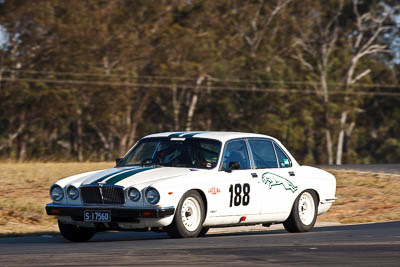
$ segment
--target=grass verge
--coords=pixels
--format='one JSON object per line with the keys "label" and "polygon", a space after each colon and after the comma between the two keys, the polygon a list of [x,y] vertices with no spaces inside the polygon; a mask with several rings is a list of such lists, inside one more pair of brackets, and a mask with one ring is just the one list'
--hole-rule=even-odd
{"label": "grass verge", "polygon": [[333,205],[329,211],[318,218],[321,221],[334,221],[346,224],[355,223],[380,222],[400,220],[400,175],[394,175],[359,172],[354,172],[335,170],[327,170],[336,176],[337,182],[337,190],[336,195],[338,199]]}
{"label": "grass verge", "polygon": [[53,183],[61,178],[87,171],[109,168],[115,165],[111,162],[103,162],[99,163],[0,163],[0,236],[38,232],[47,232],[58,231],[56,218],[52,216],[47,216],[45,212],[45,205],[51,201],[49,195],[49,187]]}

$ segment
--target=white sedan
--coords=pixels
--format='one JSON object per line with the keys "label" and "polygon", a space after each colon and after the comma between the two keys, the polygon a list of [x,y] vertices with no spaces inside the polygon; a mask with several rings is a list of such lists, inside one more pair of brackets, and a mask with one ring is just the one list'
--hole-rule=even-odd
{"label": "white sedan", "polygon": [[275,138],[261,134],[226,132],[168,132],[145,136],[136,143],[123,158],[118,159],[115,168],[84,173],[62,179],[53,184],[50,189],[50,195],[53,202],[46,205],[47,214],[57,216],[60,232],[67,239],[73,241],[88,241],[97,231],[114,230],[135,230],[166,231],[171,237],[195,237],[205,235],[209,228],[261,224],[268,226],[272,224],[282,223],[288,232],[304,232],[312,230],[318,215],[327,211],[335,200],[336,178],[328,172],[312,167],[300,166],[284,146]]}

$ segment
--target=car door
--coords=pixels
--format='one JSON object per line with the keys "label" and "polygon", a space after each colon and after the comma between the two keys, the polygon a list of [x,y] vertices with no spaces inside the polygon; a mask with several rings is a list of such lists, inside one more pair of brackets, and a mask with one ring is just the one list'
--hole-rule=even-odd
{"label": "car door", "polygon": [[297,182],[295,178],[295,172],[292,167],[292,163],[290,159],[283,151],[273,140],[260,138],[249,138],[248,141],[254,163],[255,172],[261,182],[260,189],[260,197],[261,201],[260,208],[261,214],[281,213],[290,211],[298,189]]}
{"label": "car door", "polygon": [[[218,215],[223,216],[240,215],[242,216],[256,214],[260,214],[260,201],[258,189],[260,181],[254,178],[254,173],[250,162],[249,151],[245,139],[237,139],[226,142],[225,149],[223,154],[222,165],[218,174],[218,180],[222,186],[221,191],[219,205],[220,205]],[[239,162],[241,168],[230,170],[229,167],[229,162]]]}

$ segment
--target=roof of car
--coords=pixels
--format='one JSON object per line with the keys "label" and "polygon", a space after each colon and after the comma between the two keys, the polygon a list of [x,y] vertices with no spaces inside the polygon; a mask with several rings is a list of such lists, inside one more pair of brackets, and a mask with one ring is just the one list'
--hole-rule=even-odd
{"label": "roof of car", "polygon": [[183,131],[181,132],[166,132],[153,134],[145,136],[145,138],[156,137],[167,137],[188,138],[192,137],[201,138],[206,138],[219,140],[223,142],[236,138],[253,137],[270,138],[276,140],[276,139],[270,136],[265,135],[261,134],[250,133],[236,132],[232,132],[210,131]]}

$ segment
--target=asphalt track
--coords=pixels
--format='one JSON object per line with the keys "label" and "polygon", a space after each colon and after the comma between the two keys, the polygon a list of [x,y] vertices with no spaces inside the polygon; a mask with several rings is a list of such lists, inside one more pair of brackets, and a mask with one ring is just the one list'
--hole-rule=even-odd
{"label": "asphalt track", "polygon": [[370,172],[378,173],[393,174],[400,175],[400,164],[347,164],[343,165],[320,165],[316,167],[330,169],[347,170],[352,171],[357,170],[355,171]]}
{"label": "asphalt track", "polygon": [[161,233],[120,233],[99,233],[89,243],[72,243],[64,240],[58,235],[29,236],[16,238],[0,238],[0,266],[120,266],[147,265],[151,266],[172,265],[247,266],[261,265],[276,266],[400,266],[400,221],[392,222],[357,225],[319,227],[308,233],[291,234],[281,230],[272,230],[245,232],[216,233],[207,235],[203,238],[189,239],[172,239]]}
{"label": "asphalt track", "polygon": [[[400,221],[392,222],[355,225],[325,226],[316,228],[310,233],[291,234],[281,229],[256,227],[221,229],[214,231],[202,238],[190,239],[172,239],[163,233],[107,232],[109,233],[98,233],[89,243],[72,243],[65,240],[59,235],[30,235],[13,238],[0,238],[0,266],[126,266],[139,265],[154,266],[167,265],[172,266],[179,265],[183,266],[198,265],[233,266],[376,266],[400,266]],[[323,166],[319,167],[382,173],[400,174],[400,163],[379,165],[357,165]],[[242,229],[252,230],[247,232]]]}

